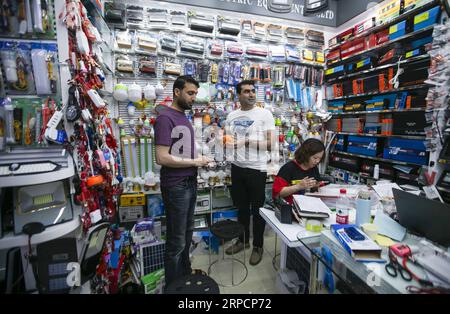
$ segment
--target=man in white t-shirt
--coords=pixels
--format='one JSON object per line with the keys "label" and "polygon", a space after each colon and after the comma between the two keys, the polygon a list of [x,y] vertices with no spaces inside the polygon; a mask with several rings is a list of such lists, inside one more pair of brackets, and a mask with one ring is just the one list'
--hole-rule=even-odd
{"label": "man in white t-shirt", "polygon": [[234,137],[234,146],[226,146],[227,159],[232,160],[232,168],[231,172],[232,182],[231,192],[234,205],[238,208],[238,221],[245,227],[245,242],[243,236],[234,244],[226,250],[227,254],[237,253],[245,248],[249,248],[249,226],[251,213],[253,216],[253,249],[250,259],[250,265],[256,265],[261,261],[263,252],[263,238],[265,226],[265,222],[259,213],[259,208],[263,206],[265,199],[265,187],[267,174],[268,152],[273,145],[275,125],[272,113],[265,109],[255,106],[256,100],[254,81],[246,80],[237,84],[237,92],[241,108],[230,113],[226,121],[226,134]]}

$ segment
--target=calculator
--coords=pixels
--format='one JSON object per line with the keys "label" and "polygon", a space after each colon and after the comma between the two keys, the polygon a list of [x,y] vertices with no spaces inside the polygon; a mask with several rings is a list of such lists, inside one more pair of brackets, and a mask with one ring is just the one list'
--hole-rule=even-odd
{"label": "calculator", "polygon": [[347,227],[349,228],[345,228],[344,230],[349,237],[353,240],[356,241],[360,241],[365,240],[365,236],[358,231],[355,227]]}

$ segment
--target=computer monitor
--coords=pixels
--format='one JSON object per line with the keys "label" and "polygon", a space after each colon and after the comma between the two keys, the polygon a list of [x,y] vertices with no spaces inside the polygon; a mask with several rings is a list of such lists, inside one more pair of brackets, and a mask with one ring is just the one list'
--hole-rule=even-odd
{"label": "computer monitor", "polygon": [[393,193],[397,211],[398,218],[401,225],[408,229],[411,233],[416,233],[424,237],[445,247],[450,247],[450,205],[445,204],[438,201],[431,200],[397,189],[393,189]]}

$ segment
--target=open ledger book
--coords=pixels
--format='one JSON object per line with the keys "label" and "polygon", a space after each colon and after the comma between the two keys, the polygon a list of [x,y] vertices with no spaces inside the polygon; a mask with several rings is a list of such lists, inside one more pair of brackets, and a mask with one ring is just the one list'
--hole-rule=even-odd
{"label": "open ledger book", "polygon": [[307,218],[328,218],[331,214],[330,210],[320,198],[313,197],[301,195],[293,195],[294,202],[294,207],[299,216]]}

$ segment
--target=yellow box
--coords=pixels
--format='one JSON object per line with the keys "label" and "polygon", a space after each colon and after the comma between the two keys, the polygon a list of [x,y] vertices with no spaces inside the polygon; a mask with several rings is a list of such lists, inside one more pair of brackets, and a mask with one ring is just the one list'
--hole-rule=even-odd
{"label": "yellow box", "polygon": [[141,206],[145,205],[145,194],[140,193],[138,194],[124,194],[120,196],[120,206]]}
{"label": "yellow box", "polygon": [[383,6],[379,9],[377,18],[378,20],[378,24],[382,24],[386,22],[399,16],[400,15],[401,1],[402,0],[394,0],[387,3],[387,4]]}

